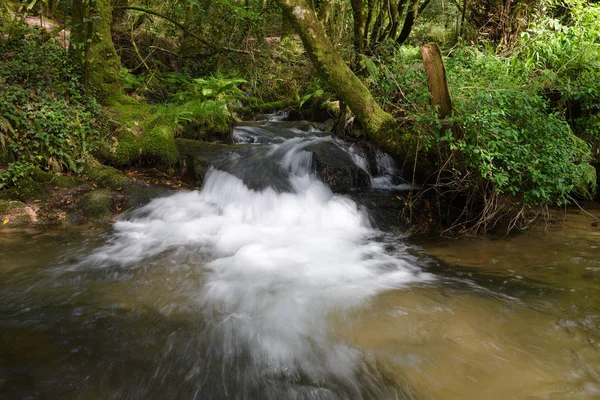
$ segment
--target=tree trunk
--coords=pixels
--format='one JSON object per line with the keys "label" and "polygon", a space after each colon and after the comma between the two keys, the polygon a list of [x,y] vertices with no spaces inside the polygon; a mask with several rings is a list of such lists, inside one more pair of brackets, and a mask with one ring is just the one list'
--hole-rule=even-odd
{"label": "tree trunk", "polygon": [[404,23],[400,34],[396,40],[398,44],[402,45],[408,38],[412,30],[413,26],[418,14],[419,6],[419,0],[412,0],[409,4],[407,9]]}
{"label": "tree trunk", "polygon": [[366,29],[366,23],[367,21],[365,12],[365,8],[363,0],[351,0],[351,5],[353,13],[354,40],[354,46],[357,53],[364,53],[364,37]]}
{"label": "tree trunk", "polygon": [[122,83],[119,73],[121,65],[112,40],[111,34],[112,12],[110,0],[96,0],[92,2],[93,6],[92,16],[93,28],[89,50],[87,56],[88,62],[87,69],[87,73],[89,85],[94,93],[102,103],[107,104],[122,94]]}
{"label": "tree trunk", "polygon": [[398,136],[398,125],[392,116],[384,111],[375,101],[367,88],[362,82],[351,70],[326,36],[323,28],[316,15],[305,0],[277,0],[284,13],[289,16],[296,31],[300,36],[308,55],[320,74],[335,91],[338,96],[351,110],[365,131],[369,140],[388,151],[395,154],[402,154],[404,149],[400,147]]}
{"label": "tree trunk", "polygon": [[284,14],[282,15],[281,32],[281,39],[283,42],[283,39],[287,38],[292,37],[294,33],[294,29],[289,18]]}
{"label": "tree trunk", "polygon": [[77,65],[77,73],[83,74],[83,67],[85,56],[84,52],[86,40],[86,29],[87,24],[83,23],[86,19],[86,5],[84,4],[84,0],[73,0],[71,12],[71,35],[69,43],[69,54],[74,65]]}

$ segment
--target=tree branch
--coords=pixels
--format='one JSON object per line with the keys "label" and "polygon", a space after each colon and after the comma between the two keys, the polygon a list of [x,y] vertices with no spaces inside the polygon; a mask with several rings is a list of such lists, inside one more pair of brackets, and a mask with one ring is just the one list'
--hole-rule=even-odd
{"label": "tree branch", "polygon": [[199,36],[188,30],[184,25],[165,15],[158,12],[140,7],[132,6],[123,6],[119,7],[114,7],[114,9],[127,10],[138,11],[153,15],[166,20],[172,23],[184,32],[193,37],[208,47],[209,47],[220,53],[234,53],[239,54],[250,55],[251,53],[245,50],[235,49],[227,47],[219,47],[212,44],[207,41]]}

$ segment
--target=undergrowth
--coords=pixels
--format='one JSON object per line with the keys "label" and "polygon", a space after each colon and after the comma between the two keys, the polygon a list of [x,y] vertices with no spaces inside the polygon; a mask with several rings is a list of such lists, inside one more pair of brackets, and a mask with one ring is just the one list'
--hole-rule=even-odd
{"label": "undergrowth", "polygon": [[0,124],[0,151],[4,152],[4,168],[0,167],[0,187],[12,185],[36,168],[44,170],[80,172],[82,166],[100,142],[106,138],[108,130],[106,118],[99,104],[84,91],[68,60],[66,50],[44,32],[24,26],[15,26],[9,34],[0,35]]}
{"label": "undergrowth", "polygon": [[[454,199],[459,206],[449,218],[448,226],[473,232],[487,231],[502,219],[511,219],[510,228],[525,221],[526,211],[550,205],[564,205],[578,196],[592,198],[596,189],[595,169],[589,163],[597,159],[600,134],[600,37],[599,33],[600,7],[596,6],[574,11],[569,27],[556,20],[542,21],[523,34],[517,47],[500,55],[492,47],[456,46],[444,60],[454,111],[443,127],[429,103],[429,93],[419,48],[413,47],[384,49],[372,57],[363,57],[361,65],[372,91],[388,110],[418,133],[419,153],[434,155],[438,169],[428,180],[429,189],[422,191],[422,197],[434,191],[439,198]],[[446,209],[438,212],[449,214]]]}

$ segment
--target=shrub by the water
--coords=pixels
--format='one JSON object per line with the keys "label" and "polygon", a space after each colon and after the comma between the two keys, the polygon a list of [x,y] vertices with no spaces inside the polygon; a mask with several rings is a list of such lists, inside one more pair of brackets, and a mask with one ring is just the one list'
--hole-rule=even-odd
{"label": "shrub by the water", "polygon": [[14,184],[36,167],[47,170],[79,172],[91,153],[107,135],[107,121],[99,104],[91,97],[86,94],[71,66],[65,50],[57,41],[38,29],[20,27],[18,31],[0,37],[0,125],[0,145],[7,154],[5,168],[0,170],[0,187]]}

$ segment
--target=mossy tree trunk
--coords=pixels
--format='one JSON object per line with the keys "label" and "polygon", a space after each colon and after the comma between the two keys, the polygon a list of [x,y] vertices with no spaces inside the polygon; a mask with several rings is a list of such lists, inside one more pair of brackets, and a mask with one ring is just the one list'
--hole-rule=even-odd
{"label": "mossy tree trunk", "polygon": [[366,28],[367,19],[364,1],[362,0],[351,0],[351,5],[353,13],[354,42],[354,46],[357,53],[363,53],[364,49],[364,45]]}
{"label": "mossy tree trunk", "polygon": [[121,65],[113,43],[111,34],[112,12],[110,0],[93,0],[94,7],[93,20],[93,28],[88,56],[88,78],[89,86],[103,103],[110,103],[112,99],[119,97],[122,91],[122,83],[119,73]]}
{"label": "mossy tree trunk", "polygon": [[71,14],[72,36],[69,50],[74,63],[80,67],[84,85],[88,87],[98,98],[101,102],[106,104],[119,97],[122,91],[122,82],[119,75],[120,61],[113,44],[111,34],[112,12],[110,0],[73,0]]}
{"label": "mossy tree trunk", "polygon": [[337,51],[332,45],[314,11],[305,0],[277,0],[285,15],[289,17],[296,31],[299,35],[310,58],[320,74],[329,84],[343,102],[347,104],[367,134],[369,140],[375,144],[395,154],[402,154],[403,150],[399,142],[399,128],[397,123],[391,115],[382,110],[376,102],[367,88],[353,72]]}
{"label": "mossy tree trunk", "polygon": [[281,32],[281,39],[282,41],[287,38],[292,37],[294,33],[294,29],[289,18],[284,14],[282,15]]}

